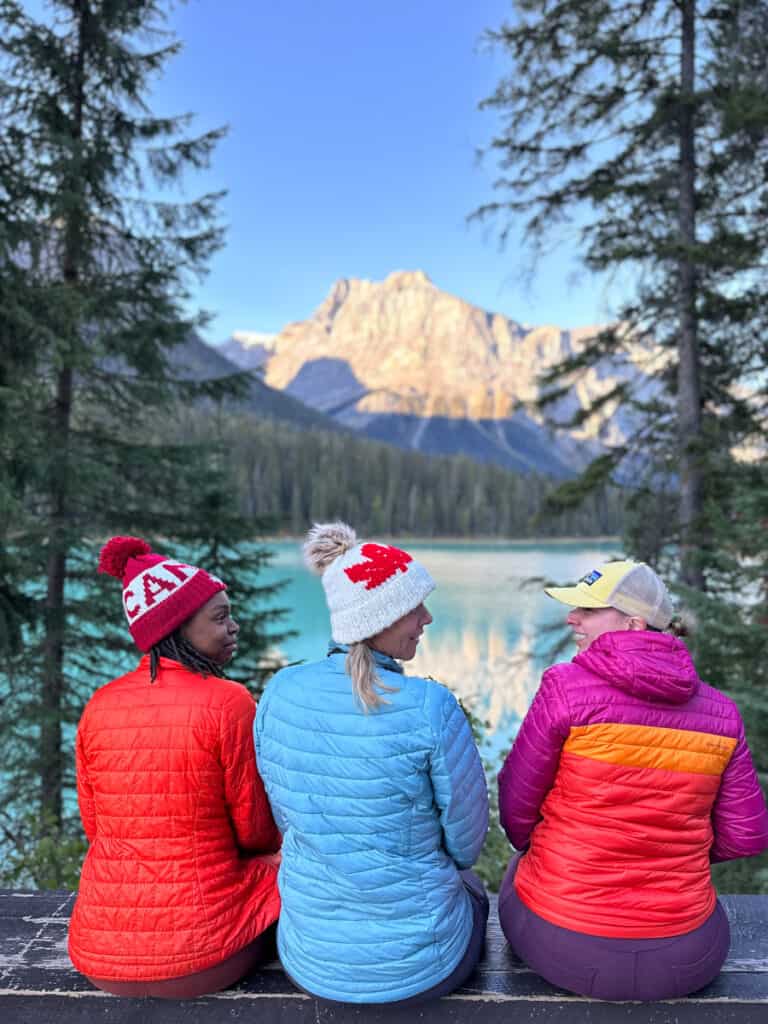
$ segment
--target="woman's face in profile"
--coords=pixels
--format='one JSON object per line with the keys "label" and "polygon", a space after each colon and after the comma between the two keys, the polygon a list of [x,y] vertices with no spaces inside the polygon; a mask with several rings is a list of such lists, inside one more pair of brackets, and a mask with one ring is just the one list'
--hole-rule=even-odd
{"label": "woman's face in profile", "polygon": [[566,619],[566,623],[571,627],[573,638],[579,652],[585,651],[596,638],[604,633],[628,629],[627,623],[630,617],[613,608],[579,608],[572,608]]}
{"label": "woman's face in profile", "polygon": [[414,657],[424,628],[434,620],[424,604],[422,604],[367,641],[369,646],[400,661],[408,661]]}
{"label": "woman's face in profile", "polygon": [[229,661],[236,650],[239,627],[231,615],[230,603],[225,591],[219,591],[190,618],[181,626],[181,632],[185,639],[202,654],[221,666]]}

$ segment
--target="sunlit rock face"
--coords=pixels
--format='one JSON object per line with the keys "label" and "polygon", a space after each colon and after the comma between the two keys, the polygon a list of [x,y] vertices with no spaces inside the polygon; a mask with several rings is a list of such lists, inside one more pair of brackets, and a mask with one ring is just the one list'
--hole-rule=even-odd
{"label": "sunlit rock face", "polygon": [[[546,431],[543,416],[529,405],[541,397],[540,374],[568,355],[578,352],[597,327],[568,330],[553,326],[528,327],[502,315],[485,311],[436,287],[423,271],[391,273],[383,282],[341,278],[309,320],[290,324],[269,341],[269,351],[264,351],[265,382],[371,436],[424,451],[456,450],[471,454],[476,444],[480,459],[508,464],[540,445],[542,452],[533,454],[533,467],[561,475],[584,464],[603,444],[619,442],[633,429],[628,417],[614,400],[576,428]],[[640,374],[638,359],[622,358],[588,371],[554,409],[562,423],[596,397],[607,394],[619,379]],[[446,420],[482,424],[486,435],[495,429],[487,425],[509,422],[516,429],[498,431],[489,448],[470,432],[452,430]],[[545,466],[547,446],[550,457],[564,472]]]}

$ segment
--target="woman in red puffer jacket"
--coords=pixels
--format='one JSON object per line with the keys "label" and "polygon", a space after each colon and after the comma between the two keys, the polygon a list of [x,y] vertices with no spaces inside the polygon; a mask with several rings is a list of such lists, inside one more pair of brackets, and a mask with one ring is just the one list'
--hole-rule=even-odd
{"label": "woman in red puffer jacket", "polygon": [[70,928],[69,951],[73,964],[99,988],[120,995],[178,998],[195,997],[233,984],[259,963],[274,956],[274,925],[280,912],[276,876],[280,840],[256,766],[252,736],[255,702],[244,686],[222,678],[222,667],[235,652],[238,627],[232,618],[224,583],[201,569],[152,553],[147,543],[136,538],[115,537],[103,548],[98,568],[123,580],[123,602],[132,636],[145,655],[134,670],[100,688],[87,703],[78,728],[76,750],[78,796],[82,821],[89,842]]}

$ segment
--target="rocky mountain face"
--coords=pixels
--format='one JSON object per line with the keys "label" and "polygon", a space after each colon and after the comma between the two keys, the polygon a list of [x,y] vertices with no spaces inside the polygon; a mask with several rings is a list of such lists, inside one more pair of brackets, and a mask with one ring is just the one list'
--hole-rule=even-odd
{"label": "rocky mountain face", "polygon": [[[518,470],[535,470],[562,477],[584,465],[604,444],[620,441],[633,428],[627,413],[611,401],[576,429],[551,430],[530,406],[540,395],[539,374],[567,355],[579,351],[596,327],[567,330],[552,326],[528,327],[497,313],[488,312],[437,288],[422,271],[392,273],[382,282],[341,278],[309,320],[289,324],[278,335],[256,341],[266,383],[343,424],[373,438],[431,454],[461,453]],[[607,393],[619,379],[638,375],[642,352],[595,368],[552,410],[562,422],[595,397]],[[230,357],[246,366],[254,348],[232,340],[227,351]]]}

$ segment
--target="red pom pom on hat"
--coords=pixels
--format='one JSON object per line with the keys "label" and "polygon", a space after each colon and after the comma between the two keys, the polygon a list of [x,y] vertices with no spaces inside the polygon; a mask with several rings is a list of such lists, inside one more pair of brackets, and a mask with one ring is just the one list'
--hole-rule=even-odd
{"label": "red pom pom on hat", "polygon": [[151,553],[151,548],[147,542],[139,538],[128,536],[117,536],[110,539],[101,550],[98,565],[98,572],[109,574],[122,580],[124,576],[127,563],[130,558]]}

